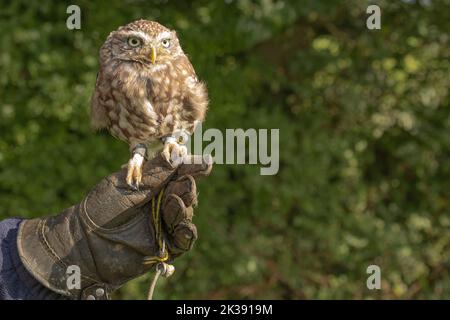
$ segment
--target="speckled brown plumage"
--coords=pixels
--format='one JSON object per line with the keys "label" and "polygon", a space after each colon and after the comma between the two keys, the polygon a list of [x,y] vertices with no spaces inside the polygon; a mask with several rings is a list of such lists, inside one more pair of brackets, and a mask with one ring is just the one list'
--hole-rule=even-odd
{"label": "speckled brown plumage", "polygon": [[[204,120],[208,103],[207,91],[204,83],[199,81],[188,58],[184,53],[179,43],[176,33],[156,22],[144,20],[138,20],[120,28],[110,34],[100,50],[100,66],[95,91],[92,97],[91,110],[92,125],[97,129],[106,128],[116,137],[128,143],[131,150],[135,150],[136,146],[144,145],[172,135],[176,132],[182,130],[191,135],[194,130],[196,123]],[[140,181],[140,168],[133,168],[130,161],[128,179]],[[164,149],[167,155],[175,146],[172,140],[166,144]]]}

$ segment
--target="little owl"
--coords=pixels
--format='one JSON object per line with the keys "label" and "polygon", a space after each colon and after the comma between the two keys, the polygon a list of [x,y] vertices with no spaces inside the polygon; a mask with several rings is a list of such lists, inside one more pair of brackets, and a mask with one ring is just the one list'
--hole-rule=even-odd
{"label": "little owl", "polygon": [[185,143],[194,130],[196,124],[204,120],[208,102],[207,90],[204,84],[198,80],[192,65],[180,46],[176,33],[156,22],[144,20],[139,20],[121,27],[117,30],[110,33],[100,50],[100,66],[95,89],[91,103],[91,114],[92,124],[95,129],[107,128],[113,136],[128,143],[131,153],[126,180],[129,185],[138,188],[142,177],[142,167],[144,159],[147,155],[149,146],[154,147],[159,141],[163,143],[162,155],[169,162],[176,163],[187,154]]}

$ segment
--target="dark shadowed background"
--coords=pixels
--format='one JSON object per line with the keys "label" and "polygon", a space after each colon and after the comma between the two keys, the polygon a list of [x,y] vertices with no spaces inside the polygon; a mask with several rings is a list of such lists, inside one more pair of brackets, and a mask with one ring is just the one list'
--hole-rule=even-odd
{"label": "dark shadowed background", "polygon": [[[158,284],[156,298],[237,298],[315,299],[330,298],[450,298],[450,163],[449,54],[450,6],[448,1],[286,1],[268,0],[188,1],[0,1],[0,217],[34,217],[56,213],[80,200],[100,178],[120,168],[129,158],[127,145],[106,134],[93,133],[89,125],[89,102],[96,79],[98,50],[110,31],[135,19],[153,19],[176,30],[199,75],[208,85],[211,101],[205,128],[280,128],[280,170],[276,176],[260,176],[258,165],[216,165],[210,177],[199,184],[200,199],[195,218],[200,237],[193,250],[175,262],[177,270],[174,276]],[[116,299],[143,299],[150,279],[148,275],[129,283],[118,292]],[[372,264],[380,265],[382,273],[382,289],[371,291],[366,288],[366,268]],[[381,30],[366,29],[366,8],[370,3],[381,6]],[[66,8],[71,3],[81,7],[81,30],[68,30]]]}

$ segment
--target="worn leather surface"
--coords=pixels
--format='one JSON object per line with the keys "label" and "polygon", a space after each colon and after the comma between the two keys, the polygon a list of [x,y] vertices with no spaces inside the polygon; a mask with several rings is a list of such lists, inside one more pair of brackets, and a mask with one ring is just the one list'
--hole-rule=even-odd
{"label": "worn leather surface", "polygon": [[[144,257],[157,255],[157,247],[151,212],[151,198],[158,194],[166,186],[161,207],[161,214],[170,260],[190,249],[197,238],[197,230],[192,222],[193,208],[197,203],[196,182],[197,177],[208,175],[211,169],[211,158],[191,158],[190,164],[183,163],[175,169],[159,155],[144,165],[142,184],[137,192],[133,190],[125,183],[126,169],[117,172],[104,179],[88,193],[85,199],[55,216],[24,221],[20,227],[17,241],[20,258],[29,272],[45,286],[56,292],[72,298],[80,298],[84,289],[101,287],[110,293],[128,281],[148,271],[151,266],[145,266],[142,262]],[[77,265],[81,272],[81,289],[68,289],[67,282],[68,278],[67,267]]]}
{"label": "worn leather surface", "polygon": [[67,299],[67,297],[60,295],[45,287],[32,276],[25,268],[20,259],[17,248],[17,236],[20,224],[25,220],[21,218],[10,218],[5,220],[0,221],[0,305],[2,300],[52,300]]}

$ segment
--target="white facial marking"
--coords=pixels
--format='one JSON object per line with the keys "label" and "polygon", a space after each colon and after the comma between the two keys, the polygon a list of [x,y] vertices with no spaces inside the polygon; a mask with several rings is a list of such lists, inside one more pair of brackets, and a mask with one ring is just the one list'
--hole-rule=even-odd
{"label": "white facial marking", "polygon": [[162,40],[168,38],[172,37],[171,36],[171,32],[167,31],[163,31],[165,32],[160,33],[157,38],[157,40]]}
{"label": "white facial marking", "polygon": [[147,43],[151,41],[151,40],[150,36],[145,33],[141,31],[133,31],[129,33],[130,36],[134,36],[133,35],[141,38]]}

